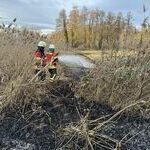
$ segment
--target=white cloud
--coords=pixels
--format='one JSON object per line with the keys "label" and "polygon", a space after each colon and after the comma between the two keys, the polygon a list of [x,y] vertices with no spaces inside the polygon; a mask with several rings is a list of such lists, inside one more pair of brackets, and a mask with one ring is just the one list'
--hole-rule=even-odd
{"label": "white cloud", "polygon": [[44,28],[49,27],[50,27],[54,28],[55,24],[55,21],[58,16],[60,10],[64,8],[69,12],[72,8],[75,5],[81,8],[85,6],[89,8],[99,8],[106,11],[111,11],[115,12],[122,11],[124,14],[128,11],[132,11],[134,14],[136,22],[138,22],[140,17],[136,17],[139,16],[138,12],[141,8],[141,0],[132,1],[114,0],[0,0],[1,1],[0,8],[0,17],[6,18],[10,18],[11,21],[14,17],[17,17],[17,23],[27,24],[32,25],[42,26],[42,24]]}
{"label": "white cloud", "polygon": [[19,2],[26,3],[27,4],[40,2],[40,0],[16,0]]}
{"label": "white cloud", "polygon": [[41,35],[46,35],[51,33],[55,31],[54,29],[41,29],[40,31]]}

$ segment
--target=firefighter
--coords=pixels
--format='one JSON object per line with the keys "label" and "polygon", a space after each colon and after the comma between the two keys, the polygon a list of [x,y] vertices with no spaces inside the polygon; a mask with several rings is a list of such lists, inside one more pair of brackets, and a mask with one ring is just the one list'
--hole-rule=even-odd
{"label": "firefighter", "polygon": [[[42,68],[43,66],[44,68],[44,61],[45,55],[44,51],[46,46],[46,43],[44,41],[40,41],[38,44],[37,49],[34,53],[34,59],[35,57],[34,61],[35,60],[34,66],[34,70],[35,76]],[[43,80],[44,80],[46,76],[44,71],[43,71],[38,75],[38,79]]]}
{"label": "firefighter", "polygon": [[52,44],[50,44],[48,51],[45,56],[45,65],[49,64],[48,65],[48,69],[49,77],[47,77],[51,80],[54,80],[56,78],[57,74],[57,66],[58,58],[58,54],[59,53],[55,52],[55,46]]}

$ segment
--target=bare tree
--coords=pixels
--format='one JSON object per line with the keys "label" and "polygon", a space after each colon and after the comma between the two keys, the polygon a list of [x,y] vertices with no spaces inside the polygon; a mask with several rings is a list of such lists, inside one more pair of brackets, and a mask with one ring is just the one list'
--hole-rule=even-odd
{"label": "bare tree", "polygon": [[64,33],[65,41],[67,45],[69,42],[68,34],[67,27],[67,18],[65,9],[62,9],[59,14],[59,18],[55,21],[57,21],[57,23],[56,27],[58,31],[61,31],[61,29]]}

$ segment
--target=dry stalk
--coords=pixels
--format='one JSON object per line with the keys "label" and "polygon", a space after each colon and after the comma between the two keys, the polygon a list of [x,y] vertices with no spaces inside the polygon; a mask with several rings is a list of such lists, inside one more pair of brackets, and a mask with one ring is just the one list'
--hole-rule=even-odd
{"label": "dry stalk", "polygon": [[101,130],[101,128],[105,125],[109,123],[113,120],[119,115],[125,111],[125,110],[140,104],[141,104],[149,103],[142,100],[140,101],[139,101],[135,103],[129,105],[125,107],[119,111],[107,120],[102,123],[101,123],[92,130],[95,132],[96,132],[100,130]]}
{"label": "dry stalk", "polygon": [[[87,117],[80,117],[80,122],[76,125],[70,125],[64,129],[64,132],[68,134],[66,135],[71,135],[75,133],[79,135],[82,139],[85,139],[92,150],[94,149],[93,144],[94,143],[102,147],[107,147],[106,145],[110,146],[109,143],[114,143],[116,146],[115,150],[119,150],[121,149],[122,141],[129,135],[127,135],[120,140],[120,141],[111,137],[108,136],[100,133],[106,125],[112,122],[116,117],[122,113],[127,109],[129,109],[137,105],[144,104],[148,103],[142,100],[135,103],[129,105],[122,109],[116,113],[111,117],[105,121],[101,122],[104,118],[108,118],[109,116],[99,118],[95,120],[88,120],[88,115],[85,116]],[[94,123],[93,122],[98,124],[97,126],[92,129],[87,128]],[[104,144],[100,144],[98,143],[101,141]],[[93,140],[95,139],[98,139],[98,141]],[[112,149],[111,146],[110,149]],[[102,123],[99,123],[100,122]],[[107,141],[109,142],[106,142]]]}

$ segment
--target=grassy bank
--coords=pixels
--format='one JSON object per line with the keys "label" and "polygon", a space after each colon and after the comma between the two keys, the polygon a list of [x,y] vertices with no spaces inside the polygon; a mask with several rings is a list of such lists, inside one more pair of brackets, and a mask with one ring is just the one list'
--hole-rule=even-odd
{"label": "grassy bank", "polygon": [[[89,71],[85,76],[80,82],[76,83],[76,79],[75,81],[72,77],[73,84],[77,84],[77,91],[73,91],[78,94],[82,97],[87,100],[91,100],[98,101],[102,103],[106,103],[116,110],[121,109],[139,100],[143,100],[147,102],[149,99],[149,92],[150,88],[149,83],[149,73],[150,61],[149,63],[150,53],[148,48],[145,53],[141,53],[138,51],[117,51],[119,52],[111,51],[105,51],[105,53],[102,51],[89,50],[85,50],[71,51],[71,53],[81,54],[92,60],[96,62],[97,67]],[[24,39],[29,33],[26,35],[23,31],[19,36],[19,41],[17,37],[16,39],[15,33],[11,33],[10,35],[6,33],[0,33],[2,34],[0,42],[1,42],[1,48],[0,71],[0,95],[6,96],[5,102],[2,101],[1,104],[12,102],[16,98],[15,93],[19,93],[20,90],[24,84],[30,85],[29,82],[33,75],[33,58],[32,53],[36,46],[37,38],[33,37],[28,39]],[[146,106],[138,107],[137,109],[140,114],[142,113],[147,115],[149,112],[149,104]],[[3,108],[3,106],[0,107]]]}
{"label": "grassy bank", "polygon": [[104,59],[109,59],[115,57],[124,57],[131,56],[135,56],[137,52],[133,51],[124,50],[120,51],[115,51],[109,50],[105,51],[107,50],[104,51],[100,50],[80,50],[78,53],[85,56],[86,57],[94,61],[96,61]]}
{"label": "grassy bank", "polygon": [[134,114],[140,114],[146,117],[148,117],[150,112],[149,109],[150,105],[149,97],[150,99],[150,93],[149,95],[150,87],[150,80],[149,73],[150,64],[149,60],[150,54],[148,50],[147,53],[144,55],[140,57],[117,57],[117,59],[110,59],[106,61],[99,61],[97,64],[97,68],[92,69],[87,76],[85,76],[77,86],[77,92],[80,96],[85,98],[88,100],[95,100],[100,102],[106,104],[110,105],[113,109],[118,110],[119,110],[135,102],[141,101],[142,100],[146,102],[146,104],[141,106],[134,107],[131,112]]}
{"label": "grassy bank", "polygon": [[[132,57],[133,54],[129,55],[125,53],[122,57],[112,55],[107,59],[101,59],[101,54],[97,51],[83,51],[80,53],[93,60],[98,59],[96,63],[97,67],[86,72],[83,77],[77,80],[72,75],[70,80],[58,80],[52,83],[47,82],[41,83],[28,83],[33,76],[32,53],[36,46],[37,39],[33,38],[32,42],[24,40],[26,36],[21,35],[20,41],[13,36],[10,38],[10,34],[3,34],[0,41],[2,46],[1,51],[0,68],[1,72],[0,77],[0,95],[3,95],[0,99],[0,133],[1,131],[0,138],[5,140],[2,143],[0,148],[11,148],[15,145],[11,144],[9,145],[5,142],[7,138],[11,140],[9,141],[18,140],[24,141],[33,145],[32,149],[41,149],[45,150],[50,149],[64,149],[62,150],[79,149],[105,150],[112,149],[126,149],[139,150],[140,146],[143,141],[148,141],[149,137],[149,131],[146,127],[149,123],[150,109],[149,111],[150,103],[149,101],[150,97],[150,52],[148,49],[144,55],[140,53]],[[65,76],[71,72],[65,72],[67,70],[72,71],[64,67]],[[144,137],[143,137],[138,134],[142,129]],[[144,144],[144,148],[148,148],[148,144]],[[135,128],[135,126],[140,126],[140,130]],[[128,128],[124,125],[128,123]],[[138,140],[133,138],[135,135]],[[92,55],[94,52],[95,56]]]}

